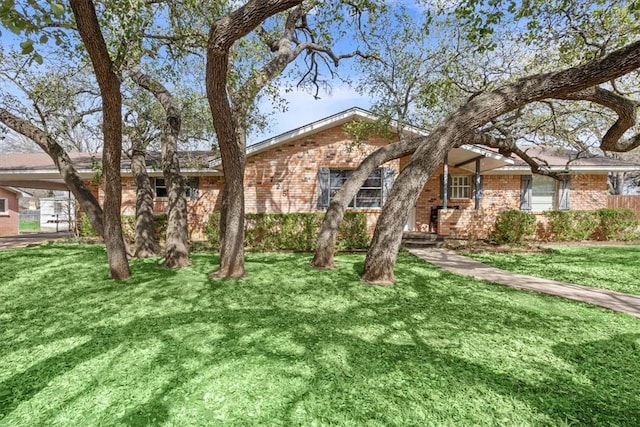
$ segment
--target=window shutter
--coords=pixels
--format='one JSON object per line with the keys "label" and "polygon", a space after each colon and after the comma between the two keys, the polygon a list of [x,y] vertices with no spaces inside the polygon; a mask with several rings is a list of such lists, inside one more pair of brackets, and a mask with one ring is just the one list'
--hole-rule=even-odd
{"label": "window shutter", "polygon": [[568,176],[563,176],[561,181],[559,181],[558,190],[558,208],[561,210],[570,210],[570,185],[571,177],[567,175]]}
{"label": "window shutter", "polygon": [[395,178],[396,171],[392,168],[384,167],[386,168],[382,168],[381,175],[382,173],[382,195],[381,206],[384,206],[385,203],[393,185]]}
{"label": "window shutter", "polygon": [[522,175],[521,178],[521,197],[520,210],[532,210],[532,175]]}
{"label": "window shutter", "polygon": [[[447,188],[448,200],[451,200],[452,179],[451,175],[447,175]],[[440,176],[440,199],[443,200],[444,198],[443,183],[444,185],[444,176],[442,173]]]}
{"label": "window shutter", "polygon": [[327,168],[320,168],[318,172],[318,192],[317,209],[326,209],[329,205],[329,190],[330,170]]}
{"label": "window shutter", "polygon": [[478,199],[482,199],[483,195],[483,177],[484,176],[480,175],[477,184],[474,176],[473,183],[473,191],[472,198],[475,199],[477,194]]}

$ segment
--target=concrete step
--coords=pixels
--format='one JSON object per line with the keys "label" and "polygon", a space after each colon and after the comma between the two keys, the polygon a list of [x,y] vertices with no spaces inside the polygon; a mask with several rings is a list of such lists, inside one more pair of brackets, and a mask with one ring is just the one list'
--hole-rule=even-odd
{"label": "concrete step", "polygon": [[402,244],[406,247],[412,248],[431,247],[441,247],[444,242],[444,237],[440,236],[435,233],[415,232],[404,232],[403,235]]}

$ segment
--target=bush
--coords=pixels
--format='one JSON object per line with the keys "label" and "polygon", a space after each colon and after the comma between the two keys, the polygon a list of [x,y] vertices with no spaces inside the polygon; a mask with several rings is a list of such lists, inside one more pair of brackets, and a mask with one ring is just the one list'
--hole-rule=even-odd
{"label": "bush", "polygon": [[556,241],[579,241],[587,239],[596,231],[599,222],[594,211],[550,211],[545,214],[548,221],[547,226],[551,234],[551,238]]}
{"label": "bush", "polygon": [[495,228],[491,236],[498,244],[520,244],[526,236],[530,236],[535,232],[536,222],[536,218],[533,214],[517,210],[506,210],[500,212],[496,220]]}
{"label": "bush", "polygon": [[80,237],[97,237],[98,234],[91,224],[86,214],[82,214],[79,222],[78,233]]}
{"label": "bush", "polygon": [[[154,215],[153,220],[153,234],[157,242],[161,242],[165,240],[166,236],[167,224],[168,219],[166,214],[161,214],[159,215]],[[135,216],[131,215],[123,215],[121,218],[124,241],[130,244],[135,243]]]}
{"label": "bush", "polygon": [[[123,215],[121,217],[123,237],[126,242],[132,244],[135,242],[135,216],[129,215]],[[163,214],[154,216],[153,232],[158,242],[162,241],[166,238],[167,220],[167,215]],[[97,237],[98,234],[90,223],[86,215],[84,213],[81,217],[79,228],[79,235],[82,237]]]}
{"label": "bush", "polygon": [[[258,251],[274,251],[281,250],[304,251],[311,251],[315,249],[316,239],[325,213],[256,213],[245,215],[245,248]],[[338,234],[338,250],[349,250],[366,248],[369,241],[366,223],[366,214],[361,212],[346,212]],[[218,249],[220,245],[219,229],[220,225],[220,212],[213,212],[209,218],[205,231],[209,244],[214,248]]]}
{"label": "bush", "polygon": [[595,212],[599,220],[599,224],[595,234],[596,238],[603,240],[633,240],[638,238],[638,228],[639,222],[636,218],[636,214],[632,209],[620,208],[602,208]]}

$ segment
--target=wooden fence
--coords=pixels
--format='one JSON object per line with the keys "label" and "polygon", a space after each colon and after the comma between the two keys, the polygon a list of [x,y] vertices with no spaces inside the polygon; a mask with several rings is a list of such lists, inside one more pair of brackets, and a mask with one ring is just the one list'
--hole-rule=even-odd
{"label": "wooden fence", "polygon": [[640,218],[640,195],[608,195],[608,208],[627,208],[635,210],[637,218]]}

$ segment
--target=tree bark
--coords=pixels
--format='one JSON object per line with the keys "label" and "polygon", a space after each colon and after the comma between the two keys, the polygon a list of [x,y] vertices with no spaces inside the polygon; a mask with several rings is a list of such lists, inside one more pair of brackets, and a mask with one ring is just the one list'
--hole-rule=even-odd
{"label": "tree bark", "polygon": [[424,138],[416,138],[398,142],[379,148],[364,159],[333,197],[324,218],[318,237],[315,254],[311,264],[315,267],[322,268],[334,268],[334,258],[336,238],[346,210],[348,206],[370,174],[383,164],[387,162],[413,153]]}
{"label": "tree bark", "polygon": [[221,229],[220,268],[210,276],[217,278],[225,278],[240,277],[244,275],[244,174],[246,159],[246,144],[243,133],[241,106],[235,114],[230,105],[227,84],[230,49],[236,41],[250,32],[267,18],[302,3],[302,0],[251,0],[230,14],[213,22],[210,28],[207,46],[206,81],[206,89],[214,126],[218,139],[225,179],[222,196],[221,219]]}
{"label": "tree bark", "polygon": [[71,0],[70,4],[82,40],[91,60],[100,90],[102,100],[104,144],[102,161],[105,193],[104,204],[104,236],[111,278],[118,280],[124,280],[130,277],[130,271],[127,258],[126,249],[122,233],[121,218],[121,178],[120,174],[122,142],[122,102],[120,88],[121,83],[111,59],[104,39],[100,29],[94,5],[91,0]]}
{"label": "tree bark", "polygon": [[606,56],[579,66],[552,73],[537,75],[522,79],[493,91],[476,96],[437,126],[416,151],[409,162],[399,175],[378,220],[371,245],[366,257],[362,279],[368,282],[378,284],[388,284],[394,281],[393,269],[402,238],[402,230],[408,216],[409,209],[415,202],[424,185],[446,154],[460,141],[490,120],[526,104],[548,98],[555,98],[600,84],[628,73],[640,67],[640,42],[635,42]]}
{"label": "tree bark", "polygon": [[130,70],[130,75],[137,84],[151,93],[160,103],[165,111],[166,121],[162,131],[161,147],[162,157],[162,168],[167,188],[168,204],[168,213],[165,258],[162,265],[172,268],[178,268],[189,265],[187,210],[185,179],[181,173],[177,145],[180,132],[182,119],[180,110],[174,98],[167,88],[159,82],[141,71],[140,67],[136,66]]}
{"label": "tree bark", "polygon": [[146,151],[143,148],[134,146],[131,158],[131,168],[134,178],[136,186],[136,209],[135,232],[135,243],[134,256],[138,258],[145,258],[158,256],[159,251],[159,245],[154,233],[154,221],[153,208],[154,190],[151,185],[151,181],[147,172],[145,155]]}
{"label": "tree bark", "polygon": [[20,118],[5,109],[0,107],[0,121],[16,132],[32,140],[45,152],[50,156],[62,176],[63,180],[78,202],[82,211],[86,214],[94,230],[102,237],[104,237],[103,212],[96,197],[91,192],[83,182],[67,152],[61,146],[42,130],[38,128],[26,120]]}

